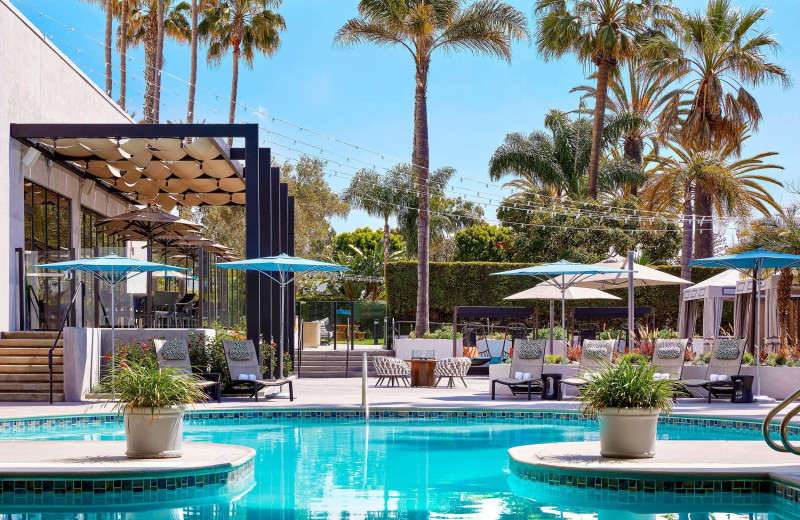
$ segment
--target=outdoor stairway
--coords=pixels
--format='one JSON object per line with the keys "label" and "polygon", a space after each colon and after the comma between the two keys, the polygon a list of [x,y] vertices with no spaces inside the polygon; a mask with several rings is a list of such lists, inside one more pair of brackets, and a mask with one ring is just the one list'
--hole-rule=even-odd
{"label": "outdoor stairway", "polygon": [[[49,401],[49,382],[48,353],[56,337],[56,332],[22,331],[18,332],[0,332],[0,401]],[[53,352],[54,382],[54,401],[64,401],[63,337]]]}
{"label": "outdoor stairway", "polygon": [[[362,373],[362,357],[364,351],[354,350],[349,352],[349,372],[347,368],[347,351],[343,349],[335,351],[316,351],[312,349],[303,349],[302,354],[302,363],[300,369],[300,378],[331,378],[360,377]],[[378,356],[394,356],[394,352],[385,350],[368,350],[367,354],[368,364],[368,377],[375,377],[375,372],[371,360]]]}

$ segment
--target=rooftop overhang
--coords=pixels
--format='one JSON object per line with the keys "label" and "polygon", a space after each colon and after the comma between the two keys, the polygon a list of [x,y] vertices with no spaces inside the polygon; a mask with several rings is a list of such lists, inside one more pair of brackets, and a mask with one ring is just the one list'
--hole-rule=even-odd
{"label": "rooftop overhang", "polygon": [[[258,125],[251,124],[11,124],[11,137],[42,152],[49,159],[86,178],[94,180],[110,191],[118,194],[137,204],[154,204],[169,212],[177,205],[191,206],[245,205],[245,168],[247,157],[251,152],[257,163]],[[225,141],[229,138],[245,138],[245,149],[229,149]]]}

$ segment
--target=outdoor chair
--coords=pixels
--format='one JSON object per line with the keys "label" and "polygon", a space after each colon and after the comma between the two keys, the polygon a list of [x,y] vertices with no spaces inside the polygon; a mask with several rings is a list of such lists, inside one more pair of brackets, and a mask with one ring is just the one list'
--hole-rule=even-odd
{"label": "outdoor chair", "polygon": [[290,401],[294,398],[292,380],[286,379],[264,380],[255,346],[252,340],[223,340],[223,348],[225,353],[230,379],[223,389],[223,393],[229,395],[248,395],[258,401],[258,392],[262,389],[268,387],[277,387],[281,388],[288,384]]}
{"label": "outdoor chair", "polygon": [[176,305],[180,297],[178,291],[157,291],[153,296],[152,301],[152,305],[155,321],[160,326],[168,326],[171,324],[176,325]]}
{"label": "outdoor chair", "polygon": [[178,326],[183,327],[189,326],[193,316],[192,312],[196,295],[195,293],[186,293],[175,305],[175,315]]}
{"label": "outdoor chair", "polygon": [[434,376],[438,378],[434,387],[437,387],[443,377],[449,378],[447,387],[451,388],[454,387],[454,378],[460,378],[466,389],[467,385],[464,379],[471,365],[471,359],[463,357],[445,358],[437,361],[434,368]]}
{"label": "outdoor chair", "polygon": [[731,394],[735,388],[731,376],[739,374],[746,345],[746,339],[717,339],[712,346],[711,355],[704,379],[677,380],[679,387],[684,390],[687,395],[691,396],[690,388],[704,388],[708,394],[708,402],[711,402],[712,394],[716,399],[721,394]]}
{"label": "outdoor chair", "polygon": [[584,385],[597,373],[612,362],[617,343],[617,339],[611,339],[607,340],[583,340],[582,346],[580,362],[577,376],[566,378],[561,380],[561,384],[570,386],[579,387]]}
{"label": "outdoor chair", "polygon": [[682,374],[686,349],[689,339],[657,339],[655,343],[652,357],[651,366],[656,368],[657,373],[663,374],[667,374],[670,380],[679,380]]}
{"label": "outdoor chair", "polygon": [[492,400],[494,400],[496,384],[501,384],[509,387],[513,395],[526,393],[530,401],[533,390],[543,390],[542,375],[546,340],[535,340],[525,339],[520,341],[519,345],[513,350],[510,367],[510,378],[500,378],[492,380]]}
{"label": "outdoor chair", "polygon": [[380,386],[385,380],[388,386],[400,386],[400,381],[407,387],[411,371],[410,367],[405,360],[387,356],[377,356],[371,359],[375,369],[377,378],[376,386]]}
{"label": "outdoor chair", "polygon": [[320,343],[324,342],[326,345],[330,345],[333,339],[334,335],[334,328],[330,322],[329,318],[324,318],[321,322],[320,339]]}
{"label": "outdoor chair", "polygon": [[[195,375],[192,370],[187,343],[183,340],[173,339],[174,340],[154,339],[153,341],[159,366],[167,366],[171,367],[180,373],[188,375]],[[197,384],[211,396],[221,403],[221,385],[220,378],[221,374],[217,373],[202,373],[197,375]]]}
{"label": "outdoor chair", "polygon": [[[515,342],[520,341],[527,338],[527,327],[522,323],[511,323],[506,327],[507,333],[504,337],[503,345],[501,353],[501,361],[504,361],[512,356]],[[510,348],[506,351],[506,343],[510,336]]]}
{"label": "outdoor chair", "polygon": [[[473,323],[464,326],[462,330],[462,338],[463,353],[464,357],[471,358],[471,366],[479,366],[491,362],[491,355],[485,330],[482,324],[478,323]],[[482,336],[485,343],[485,348],[478,348],[478,338]]]}

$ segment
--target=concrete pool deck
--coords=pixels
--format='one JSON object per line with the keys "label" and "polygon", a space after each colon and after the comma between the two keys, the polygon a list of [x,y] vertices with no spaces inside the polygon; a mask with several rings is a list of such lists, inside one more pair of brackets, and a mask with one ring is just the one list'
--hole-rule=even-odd
{"label": "concrete pool deck", "polygon": [[[571,398],[560,401],[543,401],[536,397],[529,401],[523,396],[498,396],[494,402],[490,397],[488,376],[471,376],[466,379],[468,387],[464,388],[460,383],[453,389],[442,386],[438,388],[374,387],[375,378],[370,378],[368,393],[371,408],[408,409],[468,409],[493,410],[578,410],[578,403]],[[295,399],[292,403],[287,399],[260,399],[258,403],[249,398],[224,398],[222,403],[211,402],[194,405],[194,410],[253,409],[296,409],[357,408],[361,406],[361,378],[337,379],[307,379],[294,379]],[[734,404],[726,400],[713,400],[710,404],[704,399],[679,399],[674,411],[676,415],[715,417],[761,420],[777,403]],[[32,403],[6,402],[0,403],[0,419],[9,418],[112,413],[112,406],[106,403],[85,401],[77,403]]]}

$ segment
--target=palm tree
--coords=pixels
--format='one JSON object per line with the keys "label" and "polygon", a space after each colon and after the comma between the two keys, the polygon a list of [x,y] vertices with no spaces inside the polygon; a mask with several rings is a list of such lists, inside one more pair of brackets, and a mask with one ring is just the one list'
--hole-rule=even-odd
{"label": "palm tree", "polygon": [[768,182],[780,185],[777,181],[767,176],[751,173],[767,169],[783,169],[779,166],[763,162],[767,158],[778,154],[774,152],[761,153],[747,159],[732,159],[732,149],[713,151],[688,150],[676,144],[668,144],[672,156],[659,159],[659,165],[642,190],[643,209],[654,211],[682,211],[682,226],[681,278],[690,279],[689,263],[694,256],[692,231],[696,223],[695,209],[698,190],[713,194],[712,205],[720,215],[736,215],[745,217],[753,208],[768,215],[768,207],[777,207],[777,203],[760,183]]}
{"label": "palm tree", "polygon": [[[536,131],[528,135],[513,133],[507,135],[503,144],[494,152],[489,164],[489,172],[492,180],[499,180],[510,174],[519,177],[503,185],[517,189],[518,193],[533,192],[542,193],[559,198],[566,197],[581,199],[587,197],[587,189],[592,142],[591,138],[592,124],[589,120],[579,118],[573,121],[566,113],[552,109],[545,118],[545,126],[550,132]],[[601,163],[600,176],[602,188],[613,191],[632,182],[639,184],[642,169],[630,160],[611,157]]]}
{"label": "palm tree", "polygon": [[[612,71],[609,82],[609,92],[606,109],[611,115],[605,125],[604,134],[621,142],[623,155],[644,169],[644,157],[647,144],[657,153],[659,137],[657,129],[657,121],[665,104],[681,91],[677,89],[671,89],[669,78],[665,78],[643,66],[639,60],[635,58],[627,62],[625,73],[619,69]],[[596,98],[596,88],[591,86],[580,86],[572,89],[572,92],[584,92],[587,97]],[[637,186],[632,186],[632,195],[637,195]]]}
{"label": "palm tree", "polygon": [[204,9],[217,0],[191,0],[191,26],[190,49],[191,49],[190,68],[189,91],[186,122],[192,124],[194,120],[197,73],[198,45],[199,32],[198,21],[199,11]]}
{"label": "palm tree", "polygon": [[156,68],[154,77],[155,81],[155,88],[154,93],[155,97],[153,105],[154,111],[154,122],[160,122],[160,105],[161,83],[161,78],[163,67],[163,54],[165,34],[165,28],[164,19],[165,9],[164,0],[156,0],[157,41],[156,64]]}
{"label": "palm tree", "polygon": [[173,0],[140,0],[131,11],[128,30],[128,38],[133,45],[144,44],[145,56],[145,74],[144,121],[148,123],[154,123],[158,122],[158,56],[158,19],[159,5],[163,2],[163,16],[164,34],[169,37],[181,42],[187,41],[190,36],[190,29],[186,15],[190,9],[189,4],[183,1]]}
{"label": "palm tree", "polygon": [[570,0],[537,0],[534,11],[537,21],[536,45],[540,54],[546,61],[560,58],[568,53],[574,53],[580,62],[594,64],[597,68],[597,80],[588,186],[589,197],[597,199],[598,194],[598,182],[609,77],[613,71],[633,58],[639,47],[637,38],[651,30],[647,23],[652,21],[658,26],[661,22],[660,17],[671,12],[672,8],[663,0]]}
{"label": "palm tree", "polygon": [[[660,129],[661,136],[676,134],[683,146],[701,150],[732,147],[740,154],[744,126],[757,130],[762,115],[756,99],[745,87],[779,82],[786,88],[792,84],[788,70],[768,60],[769,56],[780,50],[780,45],[768,29],[760,28],[769,9],[753,7],[745,11],[732,6],[730,0],[709,0],[706,10],[689,13],[676,12],[672,26],[673,39],[660,35],[647,40],[643,46],[643,54],[650,60],[649,67],[658,74],[671,77],[683,84],[664,108]],[[701,256],[713,255],[713,226],[711,202],[712,195],[701,190],[697,195],[695,210],[705,224],[698,235],[697,250]],[[684,118],[679,112],[679,107],[684,101],[684,92],[693,92],[688,110]]]}
{"label": "palm tree", "polygon": [[355,208],[365,211],[369,215],[384,218],[383,239],[383,252],[384,274],[390,258],[390,235],[389,218],[398,213],[398,209],[408,198],[408,194],[403,192],[403,176],[406,165],[396,165],[383,176],[373,169],[363,169],[357,172],[351,180],[350,184],[342,195],[343,200]]}
{"label": "palm tree", "polygon": [[119,16],[120,22],[118,36],[118,48],[120,56],[120,96],[118,102],[122,109],[126,110],[127,82],[127,66],[128,24],[131,9],[130,0],[120,0],[119,7]]}
{"label": "palm tree", "polygon": [[104,53],[105,67],[105,92],[110,98],[112,95],[113,82],[112,63],[112,43],[114,7],[115,0],[83,0],[83,2],[102,6],[105,13]]}
{"label": "palm tree", "polygon": [[427,110],[428,75],[433,54],[439,49],[444,53],[465,51],[499,57],[510,61],[512,39],[528,39],[527,20],[522,12],[499,0],[479,0],[466,6],[463,0],[360,0],[358,7],[359,16],[348,20],[338,31],[334,41],[339,45],[346,46],[368,43],[380,46],[398,46],[410,52],[415,65],[415,98],[412,164],[416,171],[420,208],[417,233],[418,253],[418,280],[416,330],[421,335],[429,330],[429,268],[430,224],[428,183],[429,179],[429,152]]}
{"label": "palm tree", "polygon": [[221,0],[206,11],[206,15],[199,27],[200,35],[210,42],[207,54],[207,60],[213,66],[219,66],[223,58],[228,52],[232,53],[233,62],[232,83],[229,113],[229,122],[234,124],[238,84],[239,64],[241,57],[251,69],[257,52],[269,57],[273,56],[280,46],[280,32],[286,29],[284,18],[272,9],[280,6],[283,0]]}

